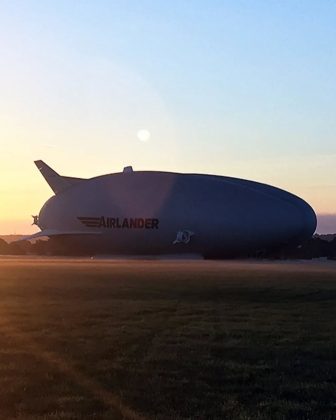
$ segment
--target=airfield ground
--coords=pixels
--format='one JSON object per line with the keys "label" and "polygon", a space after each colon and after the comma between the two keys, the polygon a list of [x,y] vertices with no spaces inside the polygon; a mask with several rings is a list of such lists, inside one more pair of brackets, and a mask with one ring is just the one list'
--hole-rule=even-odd
{"label": "airfield ground", "polygon": [[336,419],[336,263],[327,261],[311,262],[250,262],[89,260],[1,258],[0,267],[0,418],[43,419],[120,419],[196,419]]}

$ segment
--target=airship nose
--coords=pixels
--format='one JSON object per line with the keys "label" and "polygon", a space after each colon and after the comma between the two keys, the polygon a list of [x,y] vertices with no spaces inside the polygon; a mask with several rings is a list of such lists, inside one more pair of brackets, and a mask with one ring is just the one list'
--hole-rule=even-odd
{"label": "airship nose", "polygon": [[316,215],[314,211],[310,205],[303,200],[299,198],[300,202],[297,206],[298,208],[301,221],[301,231],[300,231],[298,236],[303,240],[305,239],[309,239],[314,233],[316,229],[317,224],[317,220]]}
{"label": "airship nose", "polygon": [[288,229],[286,232],[287,236],[287,240],[293,243],[301,243],[306,240],[311,238],[314,233],[316,229],[317,223],[317,219],[314,211],[311,206],[302,199],[289,193],[288,197],[284,196],[282,197],[288,205],[289,204],[288,210],[291,208],[289,220],[292,220],[288,225]]}
{"label": "airship nose", "polygon": [[275,192],[272,196],[272,202],[269,203],[270,207],[268,208],[268,224],[266,230],[274,243],[275,243],[277,239],[284,244],[300,244],[312,237],[316,229],[317,221],[315,213],[311,206],[302,199],[292,194],[283,191],[275,190]]}

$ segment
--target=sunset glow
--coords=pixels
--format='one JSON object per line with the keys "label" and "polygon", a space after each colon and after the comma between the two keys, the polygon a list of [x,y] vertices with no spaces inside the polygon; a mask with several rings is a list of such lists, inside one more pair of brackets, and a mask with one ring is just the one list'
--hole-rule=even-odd
{"label": "sunset glow", "polygon": [[213,2],[209,5],[203,2],[183,3],[144,2],[140,9],[137,2],[112,2],[101,0],[95,3],[15,1],[3,3],[0,18],[0,43],[2,62],[0,69],[0,166],[0,234],[29,233],[36,231],[31,216],[36,214],[52,193],[32,162],[40,158],[64,175],[88,178],[102,174],[121,171],[124,166],[132,165],[135,170],[155,170],[218,174],[255,180],[278,186],[294,193],[308,201],[318,214],[322,214],[320,230],[336,230],[336,176],[335,71],[336,67],[334,14],[336,5],[310,2],[300,3],[285,2],[270,4],[266,2],[241,3]]}

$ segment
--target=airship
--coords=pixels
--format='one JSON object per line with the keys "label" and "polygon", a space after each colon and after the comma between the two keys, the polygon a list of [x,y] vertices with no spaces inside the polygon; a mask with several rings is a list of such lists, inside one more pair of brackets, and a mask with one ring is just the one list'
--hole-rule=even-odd
{"label": "airship", "polygon": [[123,171],[87,179],[62,176],[39,159],[35,164],[55,194],[44,204],[38,216],[34,216],[34,223],[39,227],[40,231],[25,238],[29,240],[42,237],[57,238],[73,248],[83,249],[92,254],[134,254],[138,255],[177,254],[191,254],[209,258],[231,257],[259,252],[289,245],[298,245],[312,236],[316,228],[316,215],[310,205],[295,195],[273,186],[253,181],[225,176],[191,173],[180,173],[157,171],[135,171],[131,166],[125,167]]}

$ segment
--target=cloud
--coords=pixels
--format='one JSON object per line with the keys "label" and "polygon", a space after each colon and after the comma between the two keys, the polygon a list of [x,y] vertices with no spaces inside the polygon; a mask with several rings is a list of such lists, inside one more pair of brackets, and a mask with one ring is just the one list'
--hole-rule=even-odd
{"label": "cloud", "polygon": [[318,214],[317,217],[318,222],[317,225],[317,233],[324,234],[336,233],[336,214]]}

